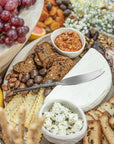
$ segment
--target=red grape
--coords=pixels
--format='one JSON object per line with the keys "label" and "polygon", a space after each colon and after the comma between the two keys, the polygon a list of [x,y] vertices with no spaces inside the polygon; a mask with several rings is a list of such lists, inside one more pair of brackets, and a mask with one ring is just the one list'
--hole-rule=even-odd
{"label": "red grape", "polygon": [[32,5],[35,4],[36,0],[32,0]]}
{"label": "red grape", "polygon": [[4,26],[4,30],[7,31],[11,29],[11,23],[7,22],[9,23],[5,23]]}
{"label": "red grape", "polygon": [[21,6],[22,2],[22,0],[18,0],[18,6]]}
{"label": "red grape", "polygon": [[1,14],[3,10],[2,6],[0,6],[0,14]]}
{"label": "red grape", "polygon": [[5,6],[5,10],[12,11],[14,11],[17,7],[16,1],[15,3],[13,0],[9,0],[9,2],[8,0]]}
{"label": "red grape", "polygon": [[28,7],[32,5],[32,0],[22,0],[22,2],[23,6]]}
{"label": "red grape", "polygon": [[0,4],[2,7],[5,6],[6,2],[8,1],[6,0],[0,0]]}
{"label": "red grape", "polygon": [[24,21],[23,19],[18,17],[19,12],[21,4],[22,5],[25,7],[28,7],[32,5],[37,1],[35,0],[0,0],[0,35],[1,33],[0,38],[0,44],[3,44],[4,43],[9,46],[14,45],[12,44],[16,41],[20,43],[24,43],[26,40],[26,35],[29,31],[29,27],[28,26],[24,26]]}
{"label": "red grape", "polygon": [[10,37],[5,37],[4,41],[6,45],[11,46],[12,46],[14,41],[9,38]]}
{"label": "red grape", "polygon": [[1,35],[0,38],[0,44],[3,44],[4,42],[4,40],[5,36],[3,35]]}
{"label": "red grape", "polygon": [[8,21],[10,19],[11,15],[9,11],[5,10],[3,10],[0,17],[3,21]]}
{"label": "red grape", "polygon": [[24,26],[24,27],[26,31],[27,34],[29,31],[29,27],[28,26]]}
{"label": "red grape", "polygon": [[7,37],[11,39],[12,40],[18,39],[17,38],[17,34],[16,30],[12,29],[8,31],[7,32]]}
{"label": "red grape", "polygon": [[17,33],[19,37],[24,37],[26,34],[26,29],[22,26],[23,27],[18,27],[17,29]]}
{"label": "red grape", "polygon": [[0,22],[0,32],[4,31],[3,30],[3,24],[4,23]]}
{"label": "red grape", "polygon": [[17,40],[19,43],[24,43],[26,40],[26,38],[24,37],[18,37]]}
{"label": "red grape", "polygon": [[11,25],[14,26],[19,26],[19,21],[20,23],[18,16],[11,17],[11,18],[10,22],[11,20]]}
{"label": "red grape", "polygon": [[19,24],[20,28],[22,26],[24,26],[24,20],[21,18],[19,18]]}

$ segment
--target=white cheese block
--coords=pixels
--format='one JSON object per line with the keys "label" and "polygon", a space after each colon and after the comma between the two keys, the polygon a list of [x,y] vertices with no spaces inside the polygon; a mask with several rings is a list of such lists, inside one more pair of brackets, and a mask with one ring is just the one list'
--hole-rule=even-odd
{"label": "white cheese block", "polygon": [[91,48],[79,62],[74,66],[64,78],[68,78],[68,77],[82,74],[87,73],[103,68],[105,71],[105,73],[96,79],[82,84],[70,86],[56,86],[50,94],[46,97],[45,102],[45,103],[50,100],[55,99],[65,99],[79,106],[85,111],[87,111],[93,108],[99,104],[101,103],[101,102],[106,96],[110,90],[112,83],[112,76],[110,68],[107,62],[103,56],[97,51],[95,49]]}

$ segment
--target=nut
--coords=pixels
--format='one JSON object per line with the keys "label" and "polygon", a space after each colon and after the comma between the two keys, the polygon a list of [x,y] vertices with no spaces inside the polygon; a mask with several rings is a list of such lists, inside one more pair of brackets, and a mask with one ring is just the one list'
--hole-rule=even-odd
{"label": "nut", "polygon": [[19,75],[19,81],[21,81],[23,76],[23,74],[21,72]]}
{"label": "nut", "polygon": [[7,85],[11,88],[15,86],[15,83],[10,83]]}
{"label": "nut", "polygon": [[20,83],[20,81],[18,79],[15,83],[15,89],[17,89],[19,87]]}
{"label": "nut", "polygon": [[8,82],[11,82],[12,83],[17,81],[17,78],[12,78],[8,80],[10,81]]}
{"label": "nut", "polygon": [[6,94],[6,98],[9,97],[13,96],[13,91],[11,91]]}
{"label": "nut", "polygon": [[3,91],[7,91],[8,89],[8,87],[4,84],[2,84],[2,89]]}
{"label": "nut", "polygon": [[26,88],[26,85],[23,83],[21,83],[19,87],[19,89]]}
{"label": "nut", "polygon": [[13,74],[12,73],[11,78],[17,78],[18,76],[18,74]]}
{"label": "nut", "polygon": [[92,38],[89,43],[90,44],[92,45],[94,42],[94,40]]}
{"label": "nut", "polygon": [[25,91],[21,93],[23,97],[24,96],[28,96],[26,95],[30,92],[27,91]]}
{"label": "nut", "polygon": [[6,80],[9,80],[11,78],[11,74],[9,74],[6,76]]}
{"label": "nut", "polygon": [[8,97],[4,100],[7,102],[11,101],[13,97]]}

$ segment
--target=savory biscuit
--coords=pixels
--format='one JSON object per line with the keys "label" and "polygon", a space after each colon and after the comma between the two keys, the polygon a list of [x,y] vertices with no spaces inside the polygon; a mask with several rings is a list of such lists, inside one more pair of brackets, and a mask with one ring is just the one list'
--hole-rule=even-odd
{"label": "savory biscuit", "polygon": [[110,114],[106,113],[105,113],[100,117],[100,121],[102,129],[102,130],[109,143],[110,144],[114,144],[114,130],[112,130],[112,128],[110,126],[108,120],[109,122]]}
{"label": "savory biscuit", "polygon": [[109,123],[112,128],[114,128],[114,115],[109,119]]}

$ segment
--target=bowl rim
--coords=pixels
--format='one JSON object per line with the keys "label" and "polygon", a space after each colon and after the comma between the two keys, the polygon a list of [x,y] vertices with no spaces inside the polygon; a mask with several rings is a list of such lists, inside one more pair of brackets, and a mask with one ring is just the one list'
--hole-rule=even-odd
{"label": "bowl rim", "polygon": [[56,99],[54,100],[50,100],[43,105],[39,113],[39,118],[42,117],[42,114],[45,107],[50,104],[52,105],[54,102],[59,102],[60,103],[64,102],[69,104],[70,105],[71,105],[77,109],[78,109],[79,113],[82,115],[83,121],[83,126],[81,130],[80,131],[73,134],[62,136],[54,134],[48,131],[43,125],[42,130],[44,133],[44,134],[49,136],[55,139],[62,140],[72,140],[72,139],[81,137],[86,131],[87,129],[87,122],[86,117],[82,109],[78,106],[74,104],[73,103],[66,100],[60,99]]}
{"label": "bowl rim", "polygon": [[[86,42],[84,34],[77,29],[71,28],[69,27],[65,28],[67,27],[62,27],[52,32],[50,38],[51,36],[51,40],[54,47],[61,52],[65,54],[75,54],[81,52],[85,47],[85,40]],[[65,31],[69,30],[76,31],[74,32],[78,33],[79,36],[81,36],[84,42],[83,43],[82,48],[76,51],[64,51],[60,49],[60,48],[56,46],[54,41],[55,39],[53,41],[52,35],[53,37],[54,33],[58,32],[59,31],[61,30],[67,30]],[[59,35],[63,33],[65,32],[61,32]],[[80,37],[81,43],[82,41]],[[57,34],[56,37],[58,36]]]}

